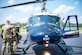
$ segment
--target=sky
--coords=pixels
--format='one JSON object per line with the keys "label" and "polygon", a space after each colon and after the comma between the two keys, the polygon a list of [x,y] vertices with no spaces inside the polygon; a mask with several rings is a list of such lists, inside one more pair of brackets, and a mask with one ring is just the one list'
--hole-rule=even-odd
{"label": "sky", "polygon": [[[10,20],[12,23],[19,22],[23,23],[27,22],[28,18],[32,15],[37,13],[41,13],[42,3],[35,3],[37,4],[33,4],[18,6],[9,8],[1,9],[0,10],[0,24],[4,24],[6,20]],[[77,15],[78,17],[79,24],[80,23],[82,23],[82,5],[81,7],[82,3],[82,0],[54,0],[50,1],[51,0],[47,1],[46,6],[46,8],[48,13],[52,13],[58,15],[62,18],[65,17],[65,18],[64,22],[66,20],[67,16],[72,15]],[[9,5],[21,3],[26,2],[33,1],[35,0],[0,0],[0,7]]]}

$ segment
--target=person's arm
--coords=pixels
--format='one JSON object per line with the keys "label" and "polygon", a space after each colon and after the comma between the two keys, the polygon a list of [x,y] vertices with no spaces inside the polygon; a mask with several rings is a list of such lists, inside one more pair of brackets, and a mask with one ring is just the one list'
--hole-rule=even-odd
{"label": "person's arm", "polygon": [[23,28],[25,29],[29,27],[29,25],[25,26]]}
{"label": "person's arm", "polygon": [[12,33],[14,37],[16,34],[16,29],[14,24],[12,27]]}

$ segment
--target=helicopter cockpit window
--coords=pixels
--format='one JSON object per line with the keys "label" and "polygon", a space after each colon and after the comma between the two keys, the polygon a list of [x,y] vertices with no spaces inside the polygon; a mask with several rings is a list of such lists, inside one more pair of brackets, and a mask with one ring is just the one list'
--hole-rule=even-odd
{"label": "helicopter cockpit window", "polygon": [[55,26],[59,27],[60,25],[60,18],[55,16],[48,16],[48,23]]}
{"label": "helicopter cockpit window", "polygon": [[30,22],[31,26],[38,26],[43,23],[44,18],[42,17],[44,16],[34,16],[30,18]]}

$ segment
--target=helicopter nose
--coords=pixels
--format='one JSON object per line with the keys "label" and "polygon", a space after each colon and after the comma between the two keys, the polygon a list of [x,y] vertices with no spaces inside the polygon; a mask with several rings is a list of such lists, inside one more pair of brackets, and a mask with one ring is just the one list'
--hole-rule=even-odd
{"label": "helicopter nose", "polygon": [[43,26],[35,27],[29,30],[30,36],[32,40],[43,41],[43,37],[44,39],[45,35],[49,35],[48,36],[50,39],[51,40],[54,42],[54,40],[60,40],[61,36],[61,32],[60,29],[59,29],[55,27],[50,27],[45,25]]}

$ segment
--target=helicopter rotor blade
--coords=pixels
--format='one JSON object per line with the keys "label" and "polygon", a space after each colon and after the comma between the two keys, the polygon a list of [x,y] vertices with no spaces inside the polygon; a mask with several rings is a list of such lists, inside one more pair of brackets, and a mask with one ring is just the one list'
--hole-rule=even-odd
{"label": "helicopter rotor blade", "polygon": [[[29,4],[37,3],[41,3],[46,1],[50,1],[48,0],[37,0],[33,1],[22,3],[11,5],[0,7],[0,9],[8,8],[17,6]],[[51,0],[51,1],[52,1],[53,0]]]}
{"label": "helicopter rotor blade", "polygon": [[23,5],[29,4],[38,3],[42,3],[39,1],[30,1],[32,2],[28,2],[17,4],[12,5],[1,7],[0,8],[0,9],[12,7]]}

